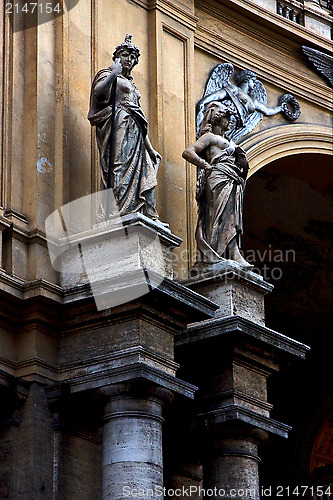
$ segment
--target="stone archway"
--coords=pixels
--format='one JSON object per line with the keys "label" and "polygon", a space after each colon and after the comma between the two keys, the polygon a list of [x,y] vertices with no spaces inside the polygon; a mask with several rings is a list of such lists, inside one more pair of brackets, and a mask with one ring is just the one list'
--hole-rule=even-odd
{"label": "stone archway", "polygon": [[332,155],[332,131],[331,127],[306,124],[285,124],[251,134],[239,143],[246,150],[250,165],[249,177],[260,169],[274,161],[290,156],[300,154],[317,154]]}
{"label": "stone archway", "polygon": [[[266,325],[311,346],[312,350],[306,362],[288,367],[272,382],[270,392],[275,411],[273,418],[286,422],[293,427],[289,441],[271,444],[264,461],[263,480],[267,483],[301,484],[305,482],[318,484],[314,472],[317,467],[314,463],[322,448],[322,436],[327,435],[327,428],[321,427],[326,422],[331,422],[328,412],[323,414],[320,423],[314,422],[320,406],[328,394],[333,395],[330,385],[333,341],[331,334],[333,295],[333,251],[331,238],[333,219],[329,206],[333,201],[333,180],[332,157],[328,153],[328,144],[325,137],[316,145],[312,144],[309,136],[307,153],[284,141],[267,153],[267,158],[275,158],[273,162],[268,162],[259,169],[252,165],[252,176],[248,181],[244,203],[244,226],[243,249],[246,259],[255,258],[254,265],[261,271],[265,265],[267,274],[263,277],[275,285],[275,290],[266,298]],[[251,160],[255,166],[260,154],[256,154]],[[323,458],[320,467],[331,465]],[[298,142],[304,146],[306,139],[300,138]]]}

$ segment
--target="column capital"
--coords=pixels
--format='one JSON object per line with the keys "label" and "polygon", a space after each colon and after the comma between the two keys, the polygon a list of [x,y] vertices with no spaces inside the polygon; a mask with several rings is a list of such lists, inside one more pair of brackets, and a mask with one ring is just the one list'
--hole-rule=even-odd
{"label": "column capital", "polygon": [[144,381],[135,381],[131,382],[114,384],[100,388],[99,390],[100,394],[107,397],[108,401],[126,397],[133,399],[154,399],[159,401],[163,404],[171,403],[174,397],[173,393],[168,389],[153,383],[151,383]]}

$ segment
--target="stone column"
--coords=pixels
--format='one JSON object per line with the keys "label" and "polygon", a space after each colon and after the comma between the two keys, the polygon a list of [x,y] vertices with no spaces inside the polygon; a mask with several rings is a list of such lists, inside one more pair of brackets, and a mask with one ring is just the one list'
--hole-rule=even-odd
{"label": "stone column", "polygon": [[264,306],[264,295],[273,288],[259,276],[250,271],[245,272],[234,263],[217,273],[212,272],[188,281],[188,286],[212,300],[219,306],[214,319],[206,320],[192,324],[176,338],[176,359],[181,365],[181,375],[199,388],[196,394],[196,419],[203,438],[203,486],[213,499],[244,499],[259,500],[259,463],[258,448],[261,441],[266,440],[269,433],[286,438],[290,427],[271,418],[272,405],[268,402],[267,391],[267,378],[276,371],[288,356],[304,358],[309,347],[265,327]]}
{"label": "stone column", "polygon": [[118,500],[135,497],[146,498],[152,497],[152,491],[162,491],[163,485],[162,427],[163,422],[162,411],[163,404],[172,399],[172,394],[169,390],[155,386],[141,386],[129,384],[118,384],[102,390],[104,394],[109,395],[105,408],[103,438],[103,479],[102,500]]}
{"label": "stone column", "polygon": [[238,432],[229,428],[228,432],[224,432],[219,435],[219,432],[209,433],[203,466],[204,473],[203,480],[204,488],[207,490],[216,488],[216,494],[211,498],[218,499],[222,498],[229,499],[242,499],[260,500],[259,487],[259,473],[258,468],[260,461],[258,454],[258,447],[260,438],[266,438],[266,433],[262,432],[262,436],[259,436],[259,432]]}
{"label": "stone column", "polygon": [[[217,306],[209,300],[172,280],[172,248],[181,242],[166,227],[139,214],[130,214],[119,220],[113,220],[107,224],[98,224],[90,230],[70,237],[68,248],[61,240],[57,249],[62,271],[61,281],[66,291],[68,309],[63,331],[72,333],[62,337],[60,363],[67,367],[62,376],[72,393],[82,393],[86,391],[100,391],[107,399],[105,409],[103,447],[103,477],[102,500],[118,500],[128,498],[152,498],[154,491],[163,487],[162,439],[162,406],[174,393],[193,400],[196,387],[175,376],[179,366],[174,360],[174,335],[190,322],[213,316]],[[79,270],[80,259],[87,273],[72,274],[71,269]]]}

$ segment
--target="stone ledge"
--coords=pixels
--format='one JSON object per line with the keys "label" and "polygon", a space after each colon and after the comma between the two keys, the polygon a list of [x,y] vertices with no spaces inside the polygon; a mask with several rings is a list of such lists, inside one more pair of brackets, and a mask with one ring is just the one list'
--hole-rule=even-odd
{"label": "stone ledge", "polygon": [[[145,297],[151,298],[151,294],[156,294],[159,298],[163,300],[162,305],[167,306],[165,300],[171,301],[172,304],[176,306],[181,302],[187,313],[191,313],[193,321],[197,321],[206,317],[213,317],[218,305],[199,294],[168,278],[164,278],[161,282],[161,275],[151,270],[145,274],[140,270],[122,274],[117,275],[107,280],[102,280],[94,284],[95,293],[106,293],[110,295],[119,293],[119,289],[125,291],[134,287],[146,285],[150,288],[149,294],[142,295],[138,300],[145,300]],[[64,295],[64,303],[67,304],[85,299],[93,298],[93,294],[89,284],[84,284],[69,289]]]}
{"label": "stone ledge", "polygon": [[97,356],[87,359],[59,365],[59,379],[65,381],[70,377],[82,377],[98,371],[99,373],[108,372],[111,365],[113,369],[139,364],[138,363],[158,369],[174,377],[179,365],[179,364],[168,358],[141,346],[135,346],[104,355]]}
{"label": "stone ledge", "polygon": [[280,351],[305,359],[307,353],[310,349],[310,347],[280,333],[239,316],[231,316],[222,318],[210,320],[197,324],[191,326],[182,332],[176,335],[175,340],[175,347],[179,347],[193,343],[205,341],[209,339],[225,336],[245,336],[253,338],[262,343],[270,345]]}
{"label": "stone ledge", "polygon": [[126,382],[144,380],[152,382],[157,385],[166,388],[173,392],[189,398],[193,399],[197,387],[158,370],[152,367],[149,367],[140,363],[137,363],[132,365],[114,369],[110,369],[106,372],[86,375],[73,378],[68,378],[62,382],[69,385],[71,393],[75,393],[95,389],[100,389],[107,386]]}
{"label": "stone ledge", "polygon": [[1,293],[5,292],[21,300],[25,300],[37,297],[46,297],[59,303],[63,302],[63,297],[64,293],[62,288],[55,284],[41,278],[33,281],[26,281],[15,275],[9,274],[0,268],[0,273]]}
{"label": "stone ledge", "polygon": [[[69,236],[70,242],[74,243],[78,241],[83,244],[87,241],[94,241],[96,242],[104,239],[105,235],[112,235],[112,233],[118,233],[120,229],[122,232],[126,228],[133,227],[138,227],[148,234],[158,234],[161,239],[170,245],[178,246],[182,243],[182,239],[173,234],[166,224],[164,224],[159,221],[155,221],[141,214],[131,214],[115,218],[108,221],[95,224],[92,229]],[[65,246],[68,240],[66,237],[64,241]]]}
{"label": "stone ledge", "polygon": [[291,427],[287,425],[245,408],[234,405],[230,405],[230,406],[210,412],[199,414],[196,416],[200,423],[200,420],[208,430],[224,424],[236,422],[243,423],[255,429],[260,429],[279,436],[287,438]]}
{"label": "stone ledge", "polygon": [[[245,405],[249,405],[256,406],[262,410],[260,414],[269,416],[269,412],[273,409],[273,405],[265,401],[259,399],[242,391],[233,389],[234,390],[228,390],[215,393],[204,397],[203,401],[207,403],[214,402],[227,407],[231,405],[235,405],[250,409],[252,409]],[[200,401],[200,390],[198,400]]]}
{"label": "stone ledge", "polygon": [[226,260],[218,271],[208,269],[198,276],[190,278],[182,282],[183,285],[195,290],[196,289],[206,285],[223,281],[229,283],[236,278],[239,282],[264,294],[268,293],[274,289],[275,286],[263,280],[262,276],[249,270],[245,270],[236,262]]}

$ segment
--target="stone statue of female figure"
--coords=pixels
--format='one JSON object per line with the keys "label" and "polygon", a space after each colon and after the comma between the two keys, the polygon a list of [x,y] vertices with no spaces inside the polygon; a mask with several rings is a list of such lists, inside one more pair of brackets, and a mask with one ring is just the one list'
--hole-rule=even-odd
{"label": "stone statue of female figure", "polygon": [[[139,212],[153,219],[158,219],[156,208],[155,191],[157,170],[161,157],[153,148],[147,134],[148,124],[140,104],[140,94],[134,83],[131,74],[132,69],[138,62],[140,54],[138,47],[132,45],[132,35],[126,35],[125,41],[116,48],[113,54],[113,64],[109,67],[98,72],[92,84],[88,118],[91,124],[96,127],[96,138],[100,155],[101,189],[112,188],[118,207],[110,207],[110,211],[122,215]],[[108,218],[109,214],[105,214],[105,206],[100,209],[99,219]]]}
{"label": "stone statue of female figure", "polygon": [[240,237],[243,228],[242,219],[243,197],[248,169],[248,164],[244,150],[226,138],[225,134],[228,129],[232,112],[229,108],[220,102],[210,102],[206,108],[199,139],[183,151],[183,158],[205,171],[205,175],[198,178],[204,181],[199,191],[198,202],[198,222],[196,231],[197,251],[197,265],[210,265],[222,263],[227,259],[235,261],[244,268],[252,267],[243,257],[240,252]]}

